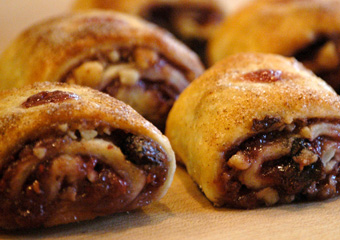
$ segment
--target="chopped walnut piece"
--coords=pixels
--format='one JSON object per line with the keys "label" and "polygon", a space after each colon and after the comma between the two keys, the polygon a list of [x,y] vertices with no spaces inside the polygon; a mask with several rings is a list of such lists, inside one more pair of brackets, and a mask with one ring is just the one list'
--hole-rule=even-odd
{"label": "chopped walnut piece", "polygon": [[84,63],[80,66],[74,70],[74,83],[77,84],[90,87],[93,88],[98,88],[101,82],[104,69],[104,66],[98,61],[90,61]]}
{"label": "chopped walnut piece", "polygon": [[80,133],[82,138],[88,140],[93,139],[97,136],[98,132],[95,130],[81,130]]}
{"label": "chopped walnut piece", "polygon": [[119,73],[121,83],[125,85],[131,86],[135,85],[138,81],[140,77],[140,75],[138,71],[134,69],[122,69]]}
{"label": "chopped walnut piece", "polygon": [[77,140],[77,137],[73,131],[68,131],[67,134],[68,136],[75,140],[76,138]]}
{"label": "chopped walnut piece", "polygon": [[335,68],[338,66],[339,62],[338,56],[335,44],[334,43],[334,42],[329,41],[331,42],[327,42],[320,50],[317,55],[317,59],[316,60],[318,64],[323,70],[326,69],[330,69],[330,70]]}
{"label": "chopped walnut piece", "polygon": [[46,148],[39,147],[35,147],[33,150],[33,154],[39,159],[43,159],[45,156],[47,151]]}
{"label": "chopped walnut piece", "polygon": [[111,135],[111,131],[109,127],[105,127],[103,130],[104,133],[108,135]]}
{"label": "chopped walnut piece", "polygon": [[234,155],[229,159],[228,164],[230,167],[234,167],[240,170],[244,170],[248,169],[251,165],[251,163],[247,157],[241,152],[238,152],[238,153]]}
{"label": "chopped walnut piece", "polygon": [[60,124],[58,127],[61,131],[66,132],[68,129],[68,124],[66,123],[64,124]]}
{"label": "chopped walnut piece", "polygon": [[311,151],[307,149],[302,149],[299,155],[293,157],[293,160],[300,165],[300,170],[301,170],[306,166],[310,165],[318,160],[318,156],[314,153]]}
{"label": "chopped walnut piece", "polygon": [[134,52],[134,59],[138,67],[143,68],[141,69],[146,69],[152,66],[157,63],[158,59],[159,59],[158,54],[154,51],[150,49],[142,48],[137,48]]}
{"label": "chopped walnut piece", "polygon": [[111,51],[108,55],[109,60],[113,63],[115,63],[119,61],[120,59],[120,55],[118,51],[116,50],[112,50],[114,51]]}
{"label": "chopped walnut piece", "polygon": [[268,187],[260,191],[256,194],[258,199],[263,199],[267,205],[273,205],[279,201],[279,197],[278,193],[275,189]]}

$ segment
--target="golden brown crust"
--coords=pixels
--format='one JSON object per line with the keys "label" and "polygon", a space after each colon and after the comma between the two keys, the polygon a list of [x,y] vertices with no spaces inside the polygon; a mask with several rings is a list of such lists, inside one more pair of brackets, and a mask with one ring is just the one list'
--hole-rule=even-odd
{"label": "golden brown crust", "polygon": [[204,70],[197,56],[182,44],[174,39],[171,35],[155,26],[147,23],[140,19],[118,13],[114,13],[109,11],[89,11],[87,12],[66,15],[45,21],[30,28],[17,37],[11,45],[5,50],[0,59],[1,89],[7,89],[13,87],[21,87],[34,82],[50,81],[51,82],[60,81],[66,72],[76,64],[100,51],[119,47],[132,48],[139,46],[149,48],[157,52],[184,72],[190,82]]}
{"label": "golden brown crust", "polygon": [[7,89],[13,87],[21,87],[34,82],[62,82],[73,83],[90,87],[108,93],[112,96],[132,106],[135,110],[161,130],[164,130],[165,121],[168,113],[177,96],[189,83],[203,72],[203,66],[195,53],[174,38],[167,32],[152,24],[131,16],[116,12],[97,10],[65,15],[42,22],[24,31],[5,51],[0,58],[0,89]]}
{"label": "golden brown crust", "polygon": [[193,7],[212,8],[219,12],[223,10],[223,6],[220,1],[216,1],[214,0],[210,1],[202,0],[172,0],[168,1],[158,0],[119,0],[115,1],[109,0],[100,1],[96,0],[80,0],[75,3],[74,9],[89,9],[93,8],[104,9],[112,9],[128,13],[135,15],[143,15],[143,13],[148,7],[156,5],[161,5],[180,6],[184,7],[188,6]]}
{"label": "golden brown crust", "polygon": [[[168,169],[165,177],[167,181],[154,192],[152,201],[158,200],[165,194],[171,183],[175,169],[175,162],[174,155],[168,140],[159,130],[146,120],[130,107],[122,102],[113,98],[108,95],[89,88],[61,83],[49,83],[38,83],[19,89],[6,90],[1,93],[0,110],[0,132],[1,136],[0,145],[0,168],[3,173],[5,165],[6,166],[15,160],[14,154],[25,146],[25,144],[49,137],[42,134],[56,128],[60,125],[70,126],[75,123],[106,124],[111,129],[119,129],[137,136],[143,136],[156,142],[164,151],[168,160],[166,164]],[[63,209],[59,209],[42,224],[48,226],[82,220],[90,219],[104,214],[99,212],[84,211],[77,212],[76,208],[70,201],[69,205],[63,206]],[[50,92],[59,91],[67,97],[59,98],[57,97],[55,102],[40,97],[40,101],[30,100],[30,97],[45,91]],[[6,221],[5,215],[4,218],[0,218],[0,226],[7,228],[18,228],[11,222]],[[124,210],[133,209],[139,206],[139,203],[133,203]],[[21,226],[30,226],[28,223]],[[106,214],[110,213],[109,209]]]}
{"label": "golden brown crust", "polygon": [[197,79],[182,93],[172,109],[167,120],[166,133],[176,154],[186,166],[189,173],[202,189],[207,197],[214,203],[223,204],[223,194],[218,186],[217,180],[225,162],[225,153],[260,131],[261,130],[253,127],[254,120],[259,121],[264,120],[269,117],[279,120],[280,125],[288,125],[298,119],[325,119],[340,120],[340,101],[339,97],[327,84],[307,70],[293,58],[289,59],[275,55],[242,53],[225,58],[207,71]]}
{"label": "golden brown crust", "polygon": [[210,64],[214,63],[226,56],[240,52],[258,52],[273,53],[290,56],[300,49],[311,43],[320,35],[338,33],[340,29],[340,1],[335,0],[257,0],[252,2],[229,17],[216,33],[209,43],[208,53]]}
{"label": "golden brown crust", "polygon": [[[170,150],[167,140],[162,135],[151,123],[147,121],[134,110],[130,107],[122,102],[113,98],[106,94],[84,87],[62,83],[51,83],[46,82],[42,83],[38,83],[25,87],[1,92],[0,113],[1,117],[0,122],[1,135],[6,136],[7,140],[1,139],[2,143],[0,147],[0,166],[1,166],[11,150],[19,145],[18,143],[23,141],[22,136],[28,137],[38,130],[57,122],[71,121],[77,119],[100,120],[110,123],[116,128],[125,129],[130,132],[147,136],[165,144],[163,148]],[[67,101],[55,104],[45,104],[30,108],[24,108],[20,105],[25,102],[29,97],[40,92],[47,91],[55,91],[58,90],[72,92],[80,97],[76,100],[71,99]]]}

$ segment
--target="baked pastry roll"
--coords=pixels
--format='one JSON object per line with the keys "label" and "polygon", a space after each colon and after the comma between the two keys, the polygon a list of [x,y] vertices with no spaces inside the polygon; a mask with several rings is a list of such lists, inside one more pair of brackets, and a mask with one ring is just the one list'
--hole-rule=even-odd
{"label": "baked pastry roll", "polygon": [[192,49],[200,55],[203,60],[205,60],[205,56],[206,42],[226,16],[225,4],[218,0],[172,0],[168,1],[160,0],[77,0],[74,9],[87,9],[92,8],[107,9],[111,9],[139,16],[160,26],[170,31],[178,38],[185,43]]}
{"label": "baked pastry roll", "polygon": [[233,15],[230,15],[223,25],[212,38],[208,48],[210,63],[212,64],[217,61],[228,55],[240,52],[256,52],[273,53],[288,56],[293,56],[320,77],[327,81],[338,93],[340,89],[340,0],[291,0],[287,1],[267,0],[256,0]]}
{"label": "baked pastry roll", "polygon": [[166,137],[155,127],[126,104],[98,91],[85,87],[60,83],[38,83],[18,90],[10,90],[0,93],[0,129],[1,133],[0,144],[0,227],[8,229],[38,227],[42,226],[46,227],[89,219],[118,212],[133,210],[158,200],[165,194],[171,183],[175,169],[174,154]]}
{"label": "baked pastry roll", "polygon": [[88,86],[107,93],[116,98],[130,105],[148,120],[161,129],[164,129],[165,121],[169,110],[180,92],[195,78],[202,73],[203,67],[197,55],[166,32],[155,26],[137,18],[117,13],[106,11],[86,11],[86,12],[67,15],[47,20],[28,29],[17,37],[0,58],[0,88],[21,87],[33,82],[65,82]]}
{"label": "baked pastry roll", "polygon": [[170,112],[167,122],[166,133],[174,150],[178,160],[184,163],[189,173],[205,194],[215,205],[242,208],[254,208],[266,205],[270,206],[279,203],[289,203],[294,201],[319,200],[330,198],[339,194],[340,166],[340,99],[334,90],[295,60],[274,55],[244,53],[229,57],[218,63],[193,82],[181,95]]}

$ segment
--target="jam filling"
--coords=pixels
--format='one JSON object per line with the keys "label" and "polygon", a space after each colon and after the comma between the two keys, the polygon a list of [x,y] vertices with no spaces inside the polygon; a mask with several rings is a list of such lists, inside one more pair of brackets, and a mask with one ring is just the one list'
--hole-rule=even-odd
{"label": "jam filling", "polygon": [[[324,200],[338,195],[340,188],[340,173],[339,156],[337,152],[340,148],[340,139],[337,137],[323,135],[311,140],[302,137],[298,134],[302,127],[297,124],[293,131],[274,131],[266,133],[261,133],[247,140],[226,155],[227,160],[223,166],[223,170],[218,181],[221,190],[224,192],[222,202],[227,206],[231,207],[251,209],[267,205],[271,205],[296,201]],[[243,155],[244,165],[231,165],[230,161],[235,154]],[[331,146],[334,151],[331,160],[326,157],[327,146]],[[258,166],[256,170],[251,170],[253,166]],[[271,147],[270,151],[267,147]]]}
{"label": "jam filling", "polygon": [[0,194],[1,214],[6,217],[8,221],[21,227],[36,227],[44,225],[45,221],[57,213],[62,215],[64,211],[73,213],[80,218],[89,213],[99,216],[121,211],[127,211],[131,208],[143,206],[149,204],[152,200],[153,194],[165,183],[168,168],[166,154],[159,145],[149,138],[138,136],[119,130],[114,130],[108,135],[101,134],[102,128],[95,139],[101,139],[113,142],[106,147],[109,149],[117,146],[124,156],[126,160],[131,162],[145,181],[139,193],[135,196],[133,192],[135,187],[129,186],[139,179],[129,179],[125,173],[115,169],[108,163],[95,154],[87,153],[71,153],[60,151],[74,142],[81,142],[80,133],[75,130],[75,137],[63,136],[61,132],[56,132],[39,140],[29,142],[16,154],[10,157],[14,160],[8,162],[2,169],[0,176]]}

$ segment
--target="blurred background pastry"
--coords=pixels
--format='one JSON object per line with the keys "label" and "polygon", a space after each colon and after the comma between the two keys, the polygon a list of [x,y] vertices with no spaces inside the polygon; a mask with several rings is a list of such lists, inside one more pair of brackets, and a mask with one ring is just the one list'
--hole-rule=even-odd
{"label": "blurred background pastry", "polygon": [[165,120],[169,111],[178,95],[189,83],[203,72],[203,67],[197,55],[167,32],[154,25],[150,24],[139,18],[116,12],[96,10],[70,14],[46,20],[30,27],[19,35],[8,47],[0,57],[0,89],[6,89],[14,87],[21,87],[34,82],[65,82],[88,86],[107,93],[130,105],[142,115],[158,127],[164,129]]}
{"label": "blurred background pastry", "polygon": [[226,56],[240,52],[256,52],[273,53],[288,56],[293,56],[316,74],[328,82],[336,91],[340,91],[340,0],[291,0],[287,1],[275,0],[255,0],[229,17],[216,33],[209,43],[208,52],[210,64],[212,64]]}
{"label": "blurred background pastry", "polygon": [[227,14],[227,4],[219,0],[170,0],[166,1],[160,0],[78,0],[74,7],[76,10],[93,8],[108,9],[116,10],[130,14],[139,16],[160,26],[172,32],[176,37],[182,41],[197,53],[198,53],[202,60],[206,60],[205,52],[207,39],[213,34],[217,26],[223,21]]}

